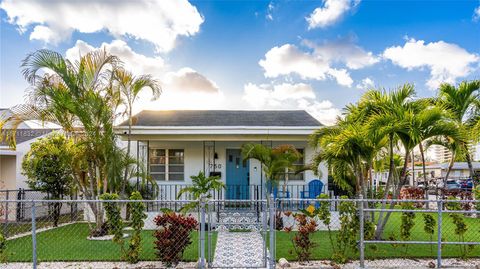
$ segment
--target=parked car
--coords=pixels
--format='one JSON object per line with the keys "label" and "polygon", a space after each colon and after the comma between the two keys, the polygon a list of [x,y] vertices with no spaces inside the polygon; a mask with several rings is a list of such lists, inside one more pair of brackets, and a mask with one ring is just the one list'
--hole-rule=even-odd
{"label": "parked car", "polygon": [[459,181],[455,180],[447,180],[446,185],[446,189],[451,190],[456,189],[460,189],[461,187],[461,183],[460,185]]}
{"label": "parked car", "polygon": [[473,187],[473,181],[472,179],[468,179],[466,180],[462,180],[460,183],[462,189],[471,190]]}

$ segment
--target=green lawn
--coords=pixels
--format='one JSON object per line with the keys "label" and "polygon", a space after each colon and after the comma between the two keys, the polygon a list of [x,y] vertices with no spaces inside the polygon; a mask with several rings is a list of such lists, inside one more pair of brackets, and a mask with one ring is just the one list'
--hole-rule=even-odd
{"label": "green lawn", "polygon": [[[88,225],[83,223],[76,223],[37,234],[37,253],[39,261],[115,261],[120,260],[120,254],[119,247],[111,241],[91,241],[86,239],[88,235]],[[367,246],[366,259],[397,257],[436,257],[436,245],[409,245],[407,250],[402,246],[393,246],[389,244],[377,244],[378,249],[374,251]],[[32,254],[32,244],[30,235],[7,242],[8,261],[30,261]],[[327,231],[319,231],[314,234],[313,239],[318,245],[313,251],[312,259],[331,259],[332,251]],[[284,257],[288,260],[296,260],[295,254],[290,253],[293,248],[290,239],[293,233],[289,234],[278,230],[276,236],[277,251],[276,255],[277,259]],[[143,245],[140,260],[156,260],[155,253],[153,231],[142,231]],[[480,241],[480,219],[465,218],[468,226],[468,230],[465,236],[465,241]],[[427,241],[431,239],[424,233],[422,213],[417,213],[413,230],[411,240]],[[192,243],[184,253],[183,261],[196,261],[198,257],[198,232],[192,232]],[[399,239],[400,221],[400,213],[393,213],[386,228],[385,238],[393,234]],[[445,213],[443,223],[444,241],[457,241],[458,237],[454,233],[455,228],[450,218]],[[443,250],[443,257],[459,257],[460,253],[458,245],[444,245]],[[469,256],[480,257],[480,246],[476,246]],[[358,253],[348,253],[352,259],[358,259]],[[216,233],[212,237],[213,247],[213,253],[216,241]],[[333,232],[334,240],[337,232]],[[436,240],[435,233],[432,240]]]}
{"label": "green lawn", "polygon": [[[367,244],[365,257],[368,259],[380,258],[407,257],[413,257],[417,258],[424,257],[436,257],[437,245],[409,245],[406,251],[404,246],[397,245],[396,247],[389,244],[376,244],[378,250],[374,251]],[[331,258],[332,250],[327,231],[319,231],[314,234],[313,239],[318,245],[313,251],[312,259],[316,260],[321,259],[327,259]],[[293,233],[290,234],[280,231],[276,233],[277,246],[276,253],[277,259],[284,257],[288,260],[296,260],[295,254],[290,253],[292,246],[291,238]],[[480,219],[465,218],[469,230],[465,233],[465,241],[480,241]],[[411,240],[420,241],[430,241],[430,237],[423,232],[423,218],[422,213],[416,213],[415,221],[415,225],[412,230]],[[400,227],[400,213],[392,213],[384,233],[386,239],[393,233],[399,241]],[[454,234],[455,227],[447,214],[443,214],[443,237],[444,241],[459,241],[458,237]],[[442,251],[442,257],[460,257],[459,245],[444,245]],[[480,257],[480,244],[469,253],[469,257]],[[348,253],[352,259],[358,259],[358,253]],[[436,229],[432,240],[436,241],[437,236]],[[336,232],[333,232],[333,239],[336,240]]]}
{"label": "green lawn", "polygon": [[[89,233],[88,224],[78,223],[61,227],[37,234],[37,253],[39,261],[119,261],[121,256],[119,246],[110,241],[96,241],[86,240]],[[31,261],[32,253],[32,240],[30,236],[7,241],[7,253],[9,262]],[[153,231],[142,231],[142,249],[140,257],[141,260],[157,260],[155,255]],[[193,242],[186,250],[183,257],[184,261],[198,261],[198,232],[193,232],[191,236]],[[212,235],[213,249],[215,246],[216,238],[216,234]]]}
{"label": "green lawn", "polygon": [[[30,232],[32,227],[32,224],[30,220],[26,220],[28,221],[3,223],[2,226],[3,231],[6,231],[7,237],[10,237],[19,234]],[[77,214],[72,217],[68,214],[61,215],[59,218],[58,224],[62,224],[71,222],[80,219],[80,216],[83,216],[83,211],[79,211]],[[53,224],[52,220],[48,218],[38,218],[36,224],[36,228],[39,229],[47,227],[51,227]]]}

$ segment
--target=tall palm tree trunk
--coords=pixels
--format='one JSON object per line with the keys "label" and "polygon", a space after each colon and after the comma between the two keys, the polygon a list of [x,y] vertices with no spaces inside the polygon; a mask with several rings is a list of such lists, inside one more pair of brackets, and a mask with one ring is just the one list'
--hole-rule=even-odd
{"label": "tall palm tree trunk", "polygon": [[[132,108],[131,110],[132,105],[130,103],[129,108],[129,113],[128,117],[129,117],[128,123],[129,123],[128,129],[127,142],[127,147],[126,158],[129,158],[130,156],[131,139],[132,119]],[[128,171],[128,167],[125,167],[124,175],[122,185],[121,191],[121,195],[125,195],[125,190],[127,182]]]}
{"label": "tall palm tree trunk", "polygon": [[465,143],[463,144],[465,152],[465,157],[468,165],[470,177],[473,181],[474,173],[473,167],[472,163],[472,160],[468,147],[469,146]]}
{"label": "tall palm tree trunk", "polygon": [[[420,143],[419,144],[419,149],[421,154],[422,164],[422,168],[423,176],[425,187],[425,199],[428,200],[428,196],[429,182],[427,181],[426,170],[425,158],[424,154],[424,150],[422,142]],[[429,208],[429,204],[427,201],[426,207],[427,209]]]}
{"label": "tall palm tree trunk", "polygon": [[449,166],[446,173],[444,180],[444,187],[446,187],[446,183],[449,177],[451,171],[455,162],[456,155],[455,152],[452,152],[452,156],[450,161]]}
{"label": "tall palm tree trunk", "polygon": [[[399,197],[400,191],[402,186],[405,185],[406,179],[406,174],[409,156],[409,154],[408,150],[406,150],[404,163],[400,177],[399,181],[397,184],[393,197],[393,199],[398,199]],[[375,233],[375,238],[380,240],[384,230],[384,229],[392,212],[390,211],[388,212],[387,212],[384,219],[383,220],[377,228],[376,232]],[[393,201],[390,204],[389,209],[393,209],[395,204]]]}
{"label": "tall palm tree trunk", "polygon": [[[393,180],[393,175],[395,167],[393,150],[394,144],[393,138],[393,134],[389,134],[389,169],[387,181],[384,190],[382,205],[381,209],[383,210],[387,207],[386,206],[389,190]],[[384,214],[384,210],[379,212],[379,217],[377,221],[377,229],[375,234],[375,238],[378,239],[380,238],[383,231],[379,231],[380,226],[383,221]]]}

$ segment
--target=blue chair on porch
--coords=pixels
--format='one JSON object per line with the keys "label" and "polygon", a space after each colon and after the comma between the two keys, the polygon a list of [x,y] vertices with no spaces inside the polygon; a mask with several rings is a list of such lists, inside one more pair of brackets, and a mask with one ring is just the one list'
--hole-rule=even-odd
{"label": "blue chair on porch", "polygon": [[290,192],[289,190],[283,191],[283,186],[279,186],[276,184],[272,184],[272,182],[270,181],[268,182],[266,188],[267,186],[268,193],[272,193],[274,197],[274,199],[280,198],[290,198]]}
{"label": "blue chair on porch", "polygon": [[[308,190],[300,192],[300,197],[303,199],[316,199],[319,195],[323,193],[324,187],[324,186],[323,182],[317,179],[313,180],[308,183]],[[319,202],[315,202],[315,207],[318,208],[319,206]],[[303,208],[305,204],[306,203],[303,203]]]}

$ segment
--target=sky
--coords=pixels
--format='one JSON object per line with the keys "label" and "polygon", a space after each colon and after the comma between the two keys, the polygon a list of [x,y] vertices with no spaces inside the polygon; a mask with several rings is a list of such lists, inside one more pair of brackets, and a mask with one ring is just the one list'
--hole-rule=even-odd
{"label": "sky", "polygon": [[0,4],[0,107],[9,107],[22,103],[29,86],[22,76],[20,64],[27,54],[43,48],[58,51],[72,61],[93,50],[101,48],[121,58],[127,68],[138,75],[150,74],[161,82],[163,90],[160,99],[152,102],[146,90],[135,105],[135,111],[146,109],[304,109],[326,125],[333,124],[345,105],[356,101],[367,90],[373,88],[393,89],[405,83],[414,83],[418,96],[434,96],[440,82],[458,83],[463,80],[480,79],[480,0],[432,1],[347,0],[299,1],[240,1],[132,0],[106,1],[2,0]]}

